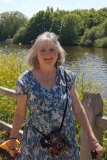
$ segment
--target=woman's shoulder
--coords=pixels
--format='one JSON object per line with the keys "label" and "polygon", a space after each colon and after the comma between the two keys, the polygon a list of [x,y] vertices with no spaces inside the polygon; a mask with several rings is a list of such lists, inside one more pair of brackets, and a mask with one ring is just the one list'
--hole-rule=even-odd
{"label": "woman's shoulder", "polygon": [[66,82],[69,89],[71,89],[72,86],[74,82],[76,77],[75,73],[70,70],[65,68],[61,66],[60,68],[59,66],[59,74],[61,78],[62,79]]}
{"label": "woman's shoulder", "polygon": [[30,78],[31,74],[31,70],[27,70],[25,71],[18,77],[18,81],[23,82],[28,81]]}
{"label": "woman's shoulder", "polygon": [[30,74],[30,70],[26,70],[28,71],[23,72],[18,78],[16,82],[16,91],[17,95],[20,95],[27,94],[28,90],[29,90],[29,86],[31,81]]}
{"label": "woman's shoulder", "polygon": [[71,70],[66,68],[62,66],[60,66],[59,68],[58,66],[59,73],[63,76],[65,77],[65,75],[68,77],[76,77],[76,74],[72,71]]}

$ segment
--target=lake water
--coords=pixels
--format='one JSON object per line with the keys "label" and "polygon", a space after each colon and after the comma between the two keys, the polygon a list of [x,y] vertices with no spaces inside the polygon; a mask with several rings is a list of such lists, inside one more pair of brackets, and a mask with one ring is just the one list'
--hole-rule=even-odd
{"label": "lake water", "polygon": [[[72,67],[75,63],[77,67],[74,67],[75,73],[76,71],[77,76],[82,72],[83,72],[85,76],[84,77],[86,81],[90,79],[91,81],[92,79],[97,83],[99,82],[101,85],[100,89],[102,97],[107,99],[107,49],[97,48],[91,48],[73,47],[67,47],[65,48],[68,54],[67,55],[67,62],[72,69]],[[90,76],[91,74],[92,76],[92,77]]]}
{"label": "lake water", "polygon": [[[73,47],[64,47],[67,53],[66,58],[66,65],[75,72],[78,78],[80,73],[84,73],[84,77],[85,81],[92,80],[93,80],[102,84],[100,88],[102,97],[107,99],[107,49],[97,48],[91,48]],[[21,46],[13,45],[7,46],[3,44],[0,44],[0,53],[3,53],[8,54],[11,52],[16,52],[18,51],[23,53],[24,55],[26,52],[29,48],[29,46]]]}

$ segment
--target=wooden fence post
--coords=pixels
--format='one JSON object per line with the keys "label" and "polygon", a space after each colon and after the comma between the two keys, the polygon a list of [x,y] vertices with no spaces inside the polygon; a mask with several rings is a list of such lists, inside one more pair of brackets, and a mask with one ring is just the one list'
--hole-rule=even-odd
{"label": "wooden fence post", "polygon": [[[82,101],[83,106],[86,112],[88,118],[90,122],[90,123],[95,135],[100,143],[102,144],[103,140],[103,129],[99,128],[96,124],[95,126],[95,120],[96,116],[98,116],[102,117],[103,113],[103,102],[101,98],[100,94],[90,93],[85,93]],[[81,127],[81,134],[80,155],[80,160],[92,160],[90,152],[91,152],[90,149],[88,140],[87,136]],[[97,158],[97,160],[100,160],[100,158]]]}

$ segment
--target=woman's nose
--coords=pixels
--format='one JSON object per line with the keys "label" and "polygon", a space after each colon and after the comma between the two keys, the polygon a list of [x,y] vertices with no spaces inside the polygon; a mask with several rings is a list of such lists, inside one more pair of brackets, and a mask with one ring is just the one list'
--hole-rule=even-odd
{"label": "woman's nose", "polygon": [[51,54],[51,51],[50,50],[46,50],[46,54]]}

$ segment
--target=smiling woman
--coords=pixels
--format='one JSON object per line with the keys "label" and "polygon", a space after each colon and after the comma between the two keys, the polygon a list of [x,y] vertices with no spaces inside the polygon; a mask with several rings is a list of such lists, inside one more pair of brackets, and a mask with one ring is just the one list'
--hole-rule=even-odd
{"label": "smiling woman", "polygon": [[[79,160],[79,151],[77,146],[75,130],[74,125],[74,114],[77,119],[82,126],[85,131],[87,135],[89,140],[90,148],[96,150],[99,156],[103,156],[103,147],[99,143],[96,138],[91,128],[85,112],[83,107],[78,97],[74,82],[75,82],[75,74],[67,70],[62,66],[65,58],[65,52],[58,41],[57,37],[54,33],[46,32],[37,37],[37,38],[29,53],[28,62],[31,68],[27,71],[20,75],[17,81],[16,91],[17,95],[17,106],[14,117],[13,126],[11,133],[10,139],[9,150],[10,155],[14,157],[16,156],[16,160],[47,160],[45,159],[52,160]],[[28,116],[23,134],[21,149],[20,147],[21,153],[15,145],[15,142],[19,134],[19,130],[24,119],[26,115],[26,111],[27,105],[30,111]]]}
{"label": "smiling woman", "polygon": [[28,63],[31,67],[35,68],[39,68],[40,66],[40,64],[39,64],[37,56],[41,56],[42,55],[45,59],[46,60],[48,61],[50,58],[50,60],[55,58],[56,56],[57,61],[56,59],[55,65],[58,66],[63,64],[65,60],[65,50],[61,47],[59,41],[58,43],[57,38],[54,34],[53,36],[53,33],[49,34],[48,33],[47,31],[43,36],[41,35],[38,37],[34,44],[29,52],[28,57]]}

